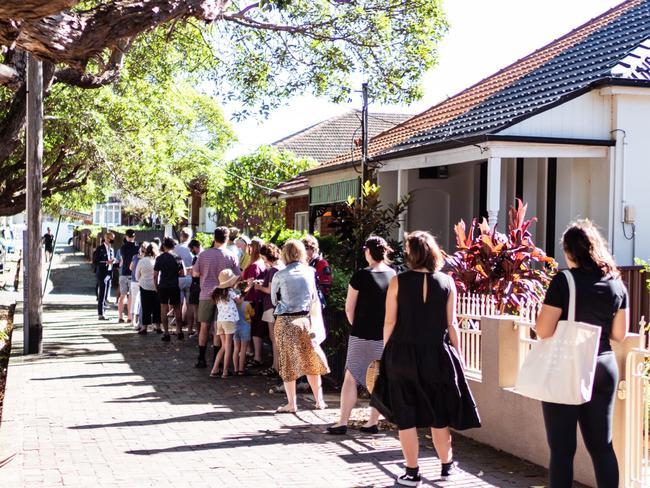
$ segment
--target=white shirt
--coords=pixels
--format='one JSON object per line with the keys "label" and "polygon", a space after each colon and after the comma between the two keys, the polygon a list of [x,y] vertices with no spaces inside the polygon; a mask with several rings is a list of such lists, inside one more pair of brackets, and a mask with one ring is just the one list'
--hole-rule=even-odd
{"label": "white shirt", "polygon": [[142,258],[139,260],[135,271],[136,273],[136,278],[141,288],[150,291],[155,291],[154,272],[154,268],[155,260],[152,256],[148,256]]}
{"label": "white shirt", "polygon": [[[110,260],[114,258],[113,250],[110,244],[104,241],[104,245],[107,251],[107,259]],[[107,262],[107,271],[111,271],[113,267],[113,264]]]}
{"label": "white shirt", "polygon": [[239,313],[234,299],[237,295],[232,288],[228,293],[228,301],[221,300],[217,300],[217,304],[218,314],[217,321],[220,322],[235,322],[235,323],[239,321]]}

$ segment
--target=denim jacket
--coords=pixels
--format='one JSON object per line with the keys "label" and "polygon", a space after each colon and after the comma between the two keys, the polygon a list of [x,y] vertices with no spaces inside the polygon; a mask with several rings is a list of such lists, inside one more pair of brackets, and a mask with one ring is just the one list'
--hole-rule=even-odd
{"label": "denim jacket", "polygon": [[297,262],[290,264],[283,269],[274,274],[271,284],[271,298],[272,302],[275,306],[275,315],[304,312],[309,312],[312,298],[312,294],[315,289],[315,273],[313,268],[307,265]]}

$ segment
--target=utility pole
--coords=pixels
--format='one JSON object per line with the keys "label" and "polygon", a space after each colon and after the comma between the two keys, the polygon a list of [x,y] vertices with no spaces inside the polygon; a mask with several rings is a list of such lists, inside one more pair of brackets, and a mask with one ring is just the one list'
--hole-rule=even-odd
{"label": "utility pole", "polygon": [[361,191],[361,204],[363,207],[364,203],[363,187],[369,178],[368,165],[368,83],[362,83],[362,97],[363,101],[362,114],[362,144],[361,165],[362,173],[361,182],[362,186]]}
{"label": "utility pole", "polygon": [[24,284],[25,295],[24,308],[24,354],[40,354],[42,349],[42,258],[40,237],[42,216],[42,168],[43,146],[43,79],[42,62],[36,59],[32,54],[28,54],[27,79],[27,117],[26,140],[26,183],[27,245],[23,247],[28,253],[24,257],[26,264],[26,280]]}

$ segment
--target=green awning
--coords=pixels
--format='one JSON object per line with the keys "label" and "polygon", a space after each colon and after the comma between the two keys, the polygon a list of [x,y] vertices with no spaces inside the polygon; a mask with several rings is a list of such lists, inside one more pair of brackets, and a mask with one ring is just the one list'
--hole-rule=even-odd
{"label": "green awning", "polygon": [[310,188],[309,193],[309,202],[310,206],[321,205],[325,205],[347,201],[349,196],[357,198],[360,196],[360,178],[355,178],[353,179],[317,186]]}

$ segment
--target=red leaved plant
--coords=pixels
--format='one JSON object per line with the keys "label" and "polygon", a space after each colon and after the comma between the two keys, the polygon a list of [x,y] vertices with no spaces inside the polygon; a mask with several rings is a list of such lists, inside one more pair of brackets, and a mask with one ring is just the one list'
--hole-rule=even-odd
{"label": "red leaved plant", "polygon": [[499,312],[510,314],[518,314],[524,305],[541,301],[553,275],[557,272],[558,263],[534,244],[529,228],[537,218],[525,219],[527,205],[517,198],[516,205],[508,210],[508,230],[506,235],[496,231],[496,225],[492,230],[484,218],[479,224],[475,218],[468,230],[463,219],[454,228],[456,236],[457,251],[446,258],[447,269],[454,278],[459,294],[468,292],[492,295],[497,301]]}

